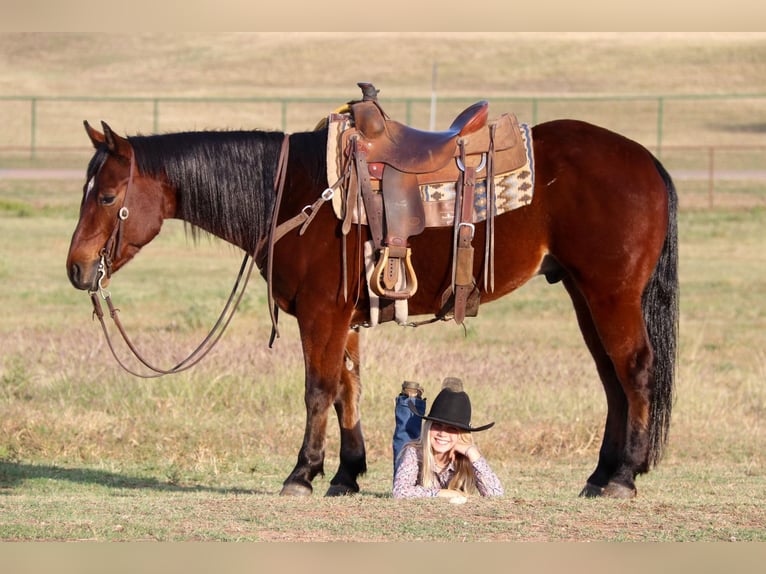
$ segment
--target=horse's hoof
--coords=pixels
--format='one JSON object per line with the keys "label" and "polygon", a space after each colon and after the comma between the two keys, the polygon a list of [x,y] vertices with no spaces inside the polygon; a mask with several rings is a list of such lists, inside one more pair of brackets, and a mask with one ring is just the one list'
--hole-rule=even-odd
{"label": "horse's hoof", "polygon": [[358,493],[358,488],[355,489],[346,485],[337,484],[330,486],[325,494],[326,497],[331,497],[352,495]]}
{"label": "horse's hoof", "polygon": [[635,487],[631,487],[615,482],[610,481],[603,490],[603,496],[619,499],[628,499],[635,498],[637,494]]}
{"label": "horse's hoof", "polygon": [[604,495],[604,488],[594,484],[590,483],[586,483],[585,487],[582,490],[579,495],[579,497],[592,498],[600,497]]}
{"label": "horse's hoof", "polygon": [[289,483],[284,485],[280,492],[280,496],[308,496],[312,495],[313,489],[297,483]]}
{"label": "horse's hoof", "polygon": [[578,496],[582,497],[589,498],[603,497],[621,499],[628,499],[636,497],[637,493],[635,487],[631,487],[615,482],[609,482],[604,488],[588,482]]}

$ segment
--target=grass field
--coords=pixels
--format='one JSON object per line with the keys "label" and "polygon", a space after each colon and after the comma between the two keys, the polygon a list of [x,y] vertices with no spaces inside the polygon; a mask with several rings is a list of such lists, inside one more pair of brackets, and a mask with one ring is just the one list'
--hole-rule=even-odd
{"label": "grass field", "polygon": [[[503,301],[484,307],[465,333],[451,323],[409,330],[386,326],[364,333],[363,410],[370,465],[360,496],[352,499],[295,501],[276,496],[300,443],[303,423],[301,358],[293,321],[283,319],[284,334],[271,352],[266,345],[269,327],[262,282],[252,284],[245,305],[221,345],[207,361],[188,374],[143,382],[122,373],[109,356],[85,296],[67,285],[62,261],[72,223],[70,206],[27,205],[27,215],[3,212],[1,275],[5,318],[0,335],[3,352],[0,436],[0,532],[4,539],[435,540],[458,538],[476,540],[763,540],[765,488],[763,465],[766,355],[763,350],[764,233],[761,210],[687,211],[681,217],[682,324],[677,403],[668,455],[659,468],[639,481],[640,497],[631,503],[577,500],[576,493],[595,462],[604,414],[604,400],[563,291],[536,280]],[[462,372],[473,395],[477,417],[498,422],[481,443],[505,483],[508,495],[501,501],[473,500],[461,507],[389,499],[393,397],[402,378],[422,380],[432,397],[442,376]],[[216,242],[188,246],[181,226],[170,226],[112,285],[127,327],[158,361],[167,364],[194,344],[214,318],[237,267],[238,253]],[[445,530],[440,520],[448,517],[473,522],[470,531]],[[337,463],[337,430],[328,435],[328,474]],[[319,494],[328,486],[329,476],[314,481]]]}
{"label": "grass field", "polygon": [[[537,278],[511,296],[487,306],[462,329],[450,323],[408,330],[386,325],[363,333],[363,420],[370,467],[357,497],[322,499],[337,462],[337,428],[329,427],[325,476],[315,479],[315,497],[298,500],[276,496],[294,462],[304,427],[302,360],[294,320],[282,317],[282,336],[271,351],[266,347],[270,329],[263,281],[254,280],[230,331],[207,361],[184,375],[146,381],[122,373],[109,355],[85,295],[67,282],[64,262],[80,199],[80,181],[0,180],[0,350],[0,540],[27,540],[494,541],[765,541],[766,363],[766,255],[762,181],[732,188],[731,194],[759,197],[755,202],[730,201],[713,209],[683,199],[680,220],[681,323],[678,392],[667,455],[658,468],[638,480],[639,497],[633,501],[583,500],[576,496],[596,462],[605,412],[605,400],[564,290]],[[420,380],[433,398],[442,376],[461,373],[471,393],[476,419],[497,421],[495,428],[477,439],[505,485],[507,496],[498,500],[471,499],[463,506],[390,499],[393,399],[403,378]],[[223,304],[239,264],[239,252],[213,239],[193,245],[178,222],[169,222],[158,239],[113,280],[112,294],[128,330],[157,362],[169,364],[196,344]],[[9,92],[9,72],[25,90],[73,91],[86,82],[105,92],[138,63],[111,46],[93,52],[87,37],[55,37],[32,58],[29,37],[0,37],[0,54],[20,56],[1,60],[0,89]],[[213,87],[238,93],[253,80],[240,76],[246,52],[232,50],[233,39],[166,38],[157,58],[142,62],[145,84],[112,88],[127,93],[212,93]],[[743,78],[741,88],[764,78],[755,73],[763,65],[737,53],[746,41],[708,37],[689,42],[673,37],[665,40],[662,67],[675,63],[676,75],[657,69],[657,82],[679,82],[666,89],[690,90],[696,81],[714,83],[698,66],[709,60],[712,71],[727,61],[732,78]],[[530,89],[615,91],[622,73],[615,54],[634,54],[646,62],[634,72],[652,79],[650,55],[660,48],[628,38],[602,57],[605,39],[548,39],[562,61],[579,64],[590,83],[574,84],[573,74]],[[427,70],[434,49],[418,41],[423,61],[391,60],[380,73],[399,88],[416,90],[416,69]],[[251,41],[267,54],[286,53],[299,64],[318,43],[266,37]],[[298,66],[290,82],[256,59],[249,63],[268,90],[298,90]],[[186,85],[162,77],[163,62],[176,62]],[[333,94],[343,78],[312,82]],[[192,75],[195,63],[217,69],[203,79]],[[76,62],[85,72],[77,78],[64,62]],[[511,49],[499,40],[492,40],[499,55]],[[42,72],[57,64],[63,68],[51,77]]]}

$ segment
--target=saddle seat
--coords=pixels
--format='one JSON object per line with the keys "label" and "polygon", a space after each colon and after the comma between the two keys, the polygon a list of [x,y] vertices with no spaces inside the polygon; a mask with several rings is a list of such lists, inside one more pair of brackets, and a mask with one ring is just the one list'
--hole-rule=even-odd
{"label": "saddle seat", "polygon": [[361,146],[365,153],[369,164],[378,163],[388,165],[402,172],[416,174],[431,173],[443,167],[455,156],[458,138],[467,136],[480,130],[487,125],[489,103],[481,100],[467,108],[457,116],[446,131],[423,131],[390,119],[379,106],[376,99],[360,84],[366,99],[351,105],[356,129],[360,135]]}

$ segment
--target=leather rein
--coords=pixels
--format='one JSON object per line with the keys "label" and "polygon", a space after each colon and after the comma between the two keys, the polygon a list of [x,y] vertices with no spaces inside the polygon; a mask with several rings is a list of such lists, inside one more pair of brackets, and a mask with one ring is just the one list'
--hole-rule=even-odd
{"label": "leather rein", "polygon": [[[118,254],[122,238],[122,226],[130,214],[127,204],[128,195],[132,185],[135,172],[135,158],[131,155],[129,178],[122,206],[119,211],[116,226],[100,253],[98,288],[89,291],[93,307],[93,314],[99,321],[110,351],[119,365],[130,374],[142,378],[154,378],[187,370],[199,363],[216,345],[229,325],[242,299],[257,257],[245,252],[239,272],[227,301],[216,322],[201,343],[184,359],[171,368],[165,369],[154,366],[141,354],[128,335],[119,317],[119,309],[115,308],[111,299],[111,294],[102,284],[104,279],[110,277],[114,257]],[[271,342],[277,333],[276,326],[276,307],[273,303],[273,297],[271,288],[273,244],[286,232],[282,223],[279,229],[275,229],[278,209],[284,187],[289,146],[289,135],[285,134],[282,145],[275,180],[276,202],[274,208],[272,223],[268,236],[268,255],[267,278],[269,301],[273,329]],[[136,359],[152,373],[141,373],[129,367],[117,354],[107,327],[99,296],[106,302],[110,316],[124,341]],[[313,206],[312,213],[306,214],[306,209],[293,219],[286,222],[291,228],[301,224],[308,225],[316,210],[325,200],[326,192]]]}

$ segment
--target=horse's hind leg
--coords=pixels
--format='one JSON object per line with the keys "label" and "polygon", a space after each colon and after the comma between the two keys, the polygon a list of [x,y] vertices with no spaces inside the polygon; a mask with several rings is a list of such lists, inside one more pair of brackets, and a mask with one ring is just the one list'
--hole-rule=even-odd
{"label": "horse's hind leg", "polygon": [[579,326],[586,344],[593,358],[607,398],[607,415],[597,467],[588,479],[585,487],[579,496],[599,496],[621,463],[625,446],[627,411],[627,400],[615,370],[614,365],[606,352],[594,325],[587,303],[578,289],[573,283],[568,276],[563,282],[573,302]]}
{"label": "horse's hind leg", "polygon": [[351,330],[348,335],[341,374],[340,388],[334,404],[340,428],[340,461],[338,469],[325,496],[336,496],[356,493],[360,490],[356,478],[366,472],[366,454],[359,409],[359,403],[361,395],[359,341],[359,333],[355,330]]}
{"label": "horse's hind leg", "polygon": [[653,357],[642,315],[640,294],[610,292],[608,297],[584,296],[571,279],[566,277],[564,283],[573,301],[583,336],[594,359],[606,393],[608,408],[607,418],[597,467],[589,478],[581,496],[596,496],[635,497],[635,476],[648,470],[649,450],[649,423],[651,392],[651,369]]}

